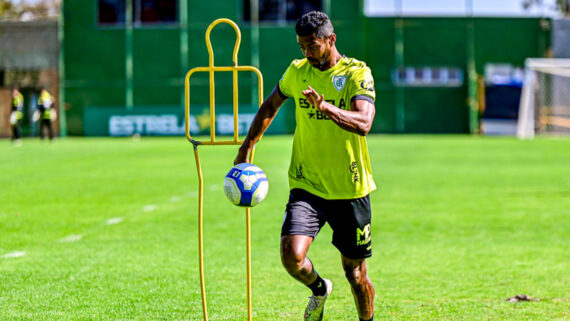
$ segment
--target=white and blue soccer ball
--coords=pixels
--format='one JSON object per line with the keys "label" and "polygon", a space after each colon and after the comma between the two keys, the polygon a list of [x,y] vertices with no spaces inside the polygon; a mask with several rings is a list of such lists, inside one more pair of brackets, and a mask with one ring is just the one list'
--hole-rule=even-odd
{"label": "white and blue soccer ball", "polygon": [[230,201],[237,206],[252,207],[262,202],[266,196],[268,191],[268,182],[266,174],[258,166],[247,163],[241,163],[231,168],[224,180],[224,190],[225,194]]}

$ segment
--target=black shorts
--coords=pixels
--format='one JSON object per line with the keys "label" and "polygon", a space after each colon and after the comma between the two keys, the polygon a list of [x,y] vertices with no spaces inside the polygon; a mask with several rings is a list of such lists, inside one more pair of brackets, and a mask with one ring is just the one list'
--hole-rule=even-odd
{"label": "black shorts", "polygon": [[355,199],[327,200],[300,189],[291,190],[284,218],[281,235],[305,235],[315,238],[326,221],[333,230],[332,244],[346,257],[352,259],[363,259],[371,256],[371,211],[369,195]]}

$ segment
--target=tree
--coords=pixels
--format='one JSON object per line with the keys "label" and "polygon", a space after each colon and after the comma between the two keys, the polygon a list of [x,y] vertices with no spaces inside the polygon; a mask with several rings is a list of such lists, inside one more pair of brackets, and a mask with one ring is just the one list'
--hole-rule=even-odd
{"label": "tree", "polygon": [[16,17],[16,11],[11,1],[7,0],[0,0],[0,20],[10,20]]}
{"label": "tree", "polygon": [[36,20],[55,19],[58,17],[61,0],[42,0],[30,2],[29,0],[0,0],[0,20],[8,20],[25,21]]}
{"label": "tree", "polygon": [[[556,0],[556,3],[555,8],[551,8],[553,9],[560,12],[561,13],[565,16],[570,16],[570,0]],[[523,0],[522,3],[522,7],[526,10],[531,9],[529,8],[535,7],[544,8],[545,5],[544,0]]]}
{"label": "tree", "polygon": [[557,0],[558,6],[562,13],[566,16],[570,16],[570,0]]}

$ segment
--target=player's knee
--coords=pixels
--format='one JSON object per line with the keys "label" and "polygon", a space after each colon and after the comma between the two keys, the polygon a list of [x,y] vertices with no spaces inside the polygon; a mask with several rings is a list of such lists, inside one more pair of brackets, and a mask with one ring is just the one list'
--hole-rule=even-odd
{"label": "player's knee", "polygon": [[358,285],[364,283],[367,277],[366,272],[362,270],[360,266],[353,267],[345,266],[344,268],[345,276],[350,284],[353,285]]}
{"label": "player's knee", "polygon": [[288,246],[288,243],[283,243],[281,250],[281,258],[282,264],[288,271],[293,272],[301,270],[305,259],[305,254],[301,251],[296,251],[296,246]]}
{"label": "player's knee", "polygon": [[297,252],[290,250],[292,249],[283,249],[281,253],[281,261],[283,266],[289,271],[297,271],[301,270],[305,257],[301,254],[303,253],[295,253]]}
{"label": "player's knee", "polygon": [[307,262],[306,256],[308,248],[309,242],[307,244],[308,238],[298,237],[294,237],[286,236],[281,238],[281,257],[282,265],[286,268],[288,272],[295,275],[300,271],[306,268]]}

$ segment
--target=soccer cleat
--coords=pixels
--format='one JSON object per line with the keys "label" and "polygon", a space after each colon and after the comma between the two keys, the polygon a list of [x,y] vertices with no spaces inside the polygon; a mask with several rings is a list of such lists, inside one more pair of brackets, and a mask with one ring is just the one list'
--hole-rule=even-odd
{"label": "soccer cleat", "polygon": [[305,310],[304,319],[306,321],[320,321],[323,319],[324,309],[325,302],[330,295],[332,291],[333,286],[331,281],[327,279],[323,279],[327,289],[326,294],[322,296],[318,296],[312,295],[309,299],[308,305]]}

